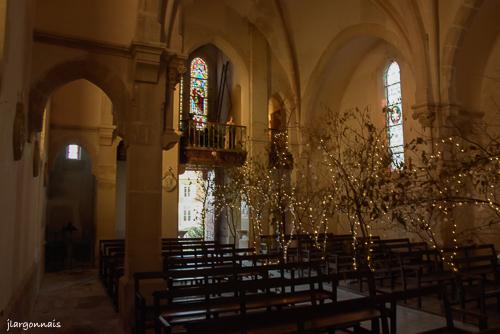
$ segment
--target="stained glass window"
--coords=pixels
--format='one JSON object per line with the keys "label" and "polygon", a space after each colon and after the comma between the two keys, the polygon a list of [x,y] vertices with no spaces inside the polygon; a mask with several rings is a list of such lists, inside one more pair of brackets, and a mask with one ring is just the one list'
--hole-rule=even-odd
{"label": "stained glass window", "polygon": [[384,78],[385,84],[385,91],[387,103],[386,118],[386,123],[387,127],[389,148],[392,155],[392,169],[400,168],[404,162],[404,149],[403,126],[402,101],[400,73],[400,68],[397,62],[393,61],[386,70]]}
{"label": "stained glass window", "polygon": [[193,121],[197,123],[196,127],[200,129],[205,127],[207,119],[208,103],[208,68],[206,63],[201,57],[196,57],[191,61],[190,100],[190,111]]}

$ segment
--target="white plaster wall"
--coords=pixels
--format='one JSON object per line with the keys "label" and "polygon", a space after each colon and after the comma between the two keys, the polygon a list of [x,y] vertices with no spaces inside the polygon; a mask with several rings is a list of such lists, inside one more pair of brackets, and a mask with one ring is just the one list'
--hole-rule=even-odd
{"label": "white plaster wall", "polygon": [[30,61],[31,55],[32,3],[28,0],[19,0],[8,2],[8,17],[6,29],[6,43],[0,97],[0,255],[0,322],[4,324],[7,317],[25,317],[33,301],[34,293],[38,287],[37,283],[40,271],[43,266],[43,253],[41,247],[42,226],[45,197],[43,185],[43,169],[38,177],[33,177],[33,140],[26,144],[21,161],[13,161],[12,144],[14,116],[17,102],[22,102],[27,119]]}

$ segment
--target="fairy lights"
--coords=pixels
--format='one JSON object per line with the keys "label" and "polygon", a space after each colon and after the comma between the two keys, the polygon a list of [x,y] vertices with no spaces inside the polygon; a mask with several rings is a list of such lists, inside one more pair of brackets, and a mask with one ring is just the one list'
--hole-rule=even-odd
{"label": "fairy lights", "polygon": [[[224,182],[215,182],[215,208],[221,213],[229,207],[237,209],[243,200],[249,208],[249,221],[253,246],[258,249],[261,235],[269,233],[268,225],[272,227],[274,239],[286,262],[294,234],[306,235],[325,258],[328,247],[327,233],[331,230],[333,222],[346,225],[352,236],[350,244],[353,253],[352,262],[353,268],[367,267],[373,269],[373,237],[382,230],[398,228],[415,234],[428,243],[431,247],[449,255],[444,260],[452,270],[458,270],[454,260],[463,238],[463,229],[457,220],[457,209],[479,208],[486,209],[500,222],[500,207],[497,188],[500,177],[500,146],[497,139],[481,146],[457,135],[447,136],[428,144],[426,140],[419,138],[407,144],[405,150],[407,164],[395,171],[390,168],[392,160],[387,144],[385,129],[378,129],[371,120],[369,111],[356,109],[343,113],[337,113],[327,110],[321,131],[317,129],[302,136],[308,140],[300,157],[293,157],[288,150],[288,136],[284,133],[273,136],[274,143],[268,159],[257,157],[250,159],[241,167],[228,168],[224,172]],[[451,252],[443,252],[445,246],[456,250]]]}

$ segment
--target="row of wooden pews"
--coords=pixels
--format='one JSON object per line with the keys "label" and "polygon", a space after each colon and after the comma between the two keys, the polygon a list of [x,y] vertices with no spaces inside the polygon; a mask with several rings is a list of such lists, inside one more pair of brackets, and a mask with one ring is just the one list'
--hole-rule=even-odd
{"label": "row of wooden pews", "polygon": [[147,328],[152,328],[159,318],[153,314],[159,314],[159,304],[153,302],[153,290],[143,288],[156,280],[165,291],[175,291],[178,286],[185,286],[191,289],[205,281],[203,274],[210,270],[216,270],[222,282],[226,279],[223,273],[238,268],[261,265],[266,265],[280,261],[277,256],[260,255],[256,253],[254,248],[236,248],[232,245],[214,244],[207,245],[200,241],[198,245],[186,245],[163,249],[164,261],[163,272],[146,272],[134,274],[135,288],[136,332],[144,333]]}
{"label": "row of wooden pews", "polygon": [[[495,248],[490,244],[456,247],[440,250],[430,248],[425,242],[411,242],[408,238],[392,239],[382,239],[376,236],[369,239],[357,238],[356,242],[357,248],[353,247],[353,237],[349,235],[335,235],[329,234],[324,244],[321,236],[316,236],[314,243],[309,236],[300,236],[288,237],[290,241],[289,246],[291,250],[297,250],[297,257],[306,260],[323,258],[327,260],[329,272],[338,273],[354,271],[354,262],[359,268],[368,265],[372,269],[377,291],[381,293],[398,293],[435,285],[442,285],[451,303],[455,316],[464,321],[473,323],[481,329],[488,328],[487,303],[489,299],[496,299],[497,308],[500,313],[500,269]],[[364,291],[365,281],[360,279],[357,283],[357,288],[360,292]],[[417,307],[422,308],[422,297],[417,297]],[[271,253],[279,253],[278,249],[267,246]],[[369,247],[370,262],[366,263],[368,251],[363,246]],[[267,245],[273,244],[269,240],[270,236],[265,238]]]}
{"label": "row of wooden pews", "polygon": [[[123,239],[111,239],[107,240],[100,240],[99,245],[99,256],[98,260],[99,276],[113,302],[113,304],[116,310],[118,309],[118,289],[120,276],[123,276],[124,265],[125,243]],[[194,251],[198,251],[200,247],[205,247],[207,250],[215,244],[213,241],[204,241],[200,238],[185,238],[181,239],[175,238],[162,238],[162,252],[174,252],[181,247],[187,247]]]}
{"label": "row of wooden pews", "polygon": [[[374,333],[396,333],[396,302],[406,296],[412,297],[424,294],[438,294],[447,310],[446,295],[441,295],[444,290],[439,285],[408,291],[404,293],[376,294],[374,275],[369,271],[355,271],[340,273],[327,273],[325,260],[318,262],[296,262],[243,266],[245,267],[210,268],[191,270],[174,269],[163,276],[168,283],[166,288],[154,293],[155,307],[154,318],[159,320],[155,325],[156,333],[180,333],[184,332],[191,333],[309,333],[351,328],[358,332],[364,332],[361,326],[362,322],[369,321]],[[337,300],[337,287],[342,281],[363,280],[367,282],[369,287],[369,295],[355,300],[341,301]],[[453,328],[453,323],[447,311],[447,330]]]}
{"label": "row of wooden pews", "polygon": [[[433,294],[434,303],[440,303],[446,316],[446,330],[453,329],[452,310],[464,319],[471,316],[467,306],[480,304],[480,311],[476,319],[481,330],[487,327],[487,319],[484,314],[487,300],[494,297],[500,302],[498,264],[494,247],[490,245],[477,245],[441,250],[430,249],[425,243],[412,242],[408,239],[382,239],[376,236],[368,240],[358,239],[354,248],[351,235],[324,235],[312,240],[305,236],[297,236],[289,243],[288,256],[285,261],[280,250],[265,246],[263,254],[252,248],[242,248],[200,240],[166,239],[161,243],[164,263],[162,272],[135,273],[135,332],[194,333],[306,333],[330,331],[349,328],[362,333],[361,323],[368,320],[376,333],[396,333],[396,303],[416,298],[419,307]],[[123,265],[124,241],[110,240],[101,244],[101,258],[99,271],[105,285],[111,285],[110,296],[117,291],[115,279]],[[364,297],[348,301],[337,301],[337,286],[359,289]],[[360,270],[367,253],[362,245],[370,245],[370,271]],[[447,260],[452,254],[454,258],[452,267]],[[354,262],[359,267],[355,271]]]}
{"label": "row of wooden pews", "polygon": [[[166,270],[161,273],[137,273],[138,282],[148,279],[159,278],[163,281],[164,287],[153,293],[153,316],[151,317],[151,305],[147,302],[149,295],[138,289],[136,310],[140,310],[136,316],[136,332],[141,333],[151,326],[151,319],[156,332],[173,333],[183,332],[194,333],[240,333],[244,332],[267,333],[319,332],[326,330],[353,328],[358,332],[362,331],[361,322],[370,321],[375,332],[395,333],[396,306],[395,301],[403,298],[400,293],[382,294],[376,292],[374,274],[368,271],[346,271],[337,273],[330,270],[328,258],[324,256],[315,259],[295,257],[281,262],[282,255],[276,252],[265,254],[254,254],[250,248],[248,253],[228,252],[224,255],[203,253],[196,254],[191,251],[175,255],[167,260]],[[342,282],[354,281],[363,281],[369,285],[368,296],[352,301],[337,301],[337,286]],[[443,290],[440,286],[421,288],[417,291],[408,290],[405,295],[413,295],[433,293],[440,294]],[[453,328],[453,321],[448,321],[449,328]],[[191,257],[191,261],[178,261]],[[441,300],[446,300],[446,296],[442,296]]]}

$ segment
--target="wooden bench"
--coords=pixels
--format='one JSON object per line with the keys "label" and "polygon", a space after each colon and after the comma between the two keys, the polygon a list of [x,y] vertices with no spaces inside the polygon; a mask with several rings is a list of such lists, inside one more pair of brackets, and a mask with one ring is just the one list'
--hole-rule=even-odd
{"label": "wooden bench", "polygon": [[[196,317],[187,318],[180,321],[169,313],[164,313],[159,320],[164,324],[166,333],[170,333],[172,329],[187,328],[189,333],[198,322],[203,321],[202,327],[209,333],[226,333],[231,326],[221,330],[218,325],[210,330],[210,322],[218,322],[219,320],[212,320],[215,310],[220,321],[234,318],[234,332],[239,333],[247,328],[240,328],[242,318],[253,317],[257,314],[264,314],[268,312],[274,317],[284,310],[295,309],[301,309],[300,314],[286,320],[278,317],[279,321],[278,327],[287,326],[286,321],[299,319],[303,318],[302,310],[305,310],[304,305],[315,305],[321,307],[327,300],[329,304],[335,303],[337,297],[336,290],[338,276],[325,275],[319,270],[317,275],[309,277],[291,278],[285,279],[281,276],[266,280],[254,280],[238,282],[238,297],[226,297],[227,299],[220,299],[221,304],[212,302],[209,310],[199,309]],[[351,273],[342,279],[357,277],[361,273]],[[329,290],[324,290],[324,285],[328,282],[333,288]],[[299,290],[295,288],[306,285],[310,290]],[[275,332],[276,328],[270,328],[266,326],[264,330]],[[366,317],[362,320],[373,320],[373,317]],[[272,293],[274,289],[278,289],[278,293]],[[256,290],[263,290],[258,294]],[[251,291],[250,295],[244,292]],[[264,323],[259,322],[259,327]],[[381,314],[377,313],[375,318]]]}
{"label": "wooden bench", "polygon": [[[169,272],[168,277],[172,284],[167,291],[159,291],[155,293],[155,307],[159,317],[160,309],[164,311],[163,316],[169,321],[178,325],[197,319],[210,317],[230,313],[235,313],[262,308],[282,307],[302,303],[320,303],[327,299],[333,300],[336,296],[330,291],[325,291],[324,286],[330,279],[327,275],[322,275],[320,263],[293,263],[244,267],[238,268],[223,268],[199,270],[195,270],[191,273],[184,271]],[[175,280],[187,275],[198,276],[200,284],[188,286],[174,286]],[[313,276],[300,277],[299,273],[306,267],[317,266]],[[299,291],[299,286],[307,285],[308,290]],[[159,322],[156,329],[159,331]]]}
{"label": "wooden bench", "polygon": [[[123,275],[124,267],[125,243],[123,239],[112,239],[108,240],[100,240],[99,247],[99,275],[105,287],[113,302],[115,309],[118,309],[118,297],[119,279]],[[234,245],[219,245],[212,241],[204,241],[198,238],[182,239],[170,238],[162,239],[162,249],[164,252],[168,252],[173,249],[176,250],[181,250],[194,249],[198,247],[214,249],[234,248]]]}
{"label": "wooden bench", "polygon": [[153,328],[155,320],[154,317],[154,305],[153,301],[147,299],[152,299],[152,297],[148,298],[141,290],[141,287],[144,282],[152,280],[167,280],[167,275],[163,272],[138,272],[134,274],[134,313],[135,317],[134,328],[134,333],[141,334],[145,333],[148,328]]}
{"label": "wooden bench", "polygon": [[[389,333],[388,318],[396,319],[396,303],[404,297],[415,297],[430,294],[439,294],[443,291],[440,285],[408,290],[404,294],[400,292],[359,298],[320,305],[312,305],[261,312],[239,314],[230,316],[188,322],[184,324],[187,333],[202,333],[206,334],[215,333],[221,334],[238,333],[271,333],[275,334],[286,333],[306,333],[331,332],[337,329],[355,328],[355,332],[369,332],[361,329],[360,322],[371,321],[374,334],[379,332],[379,328],[384,333]],[[445,296],[443,296],[443,304],[445,311],[445,327],[433,330],[432,333],[468,333],[464,331],[455,331],[450,309]],[[173,326],[164,316],[160,320],[164,329],[164,333],[171,333]],[[395,320],[391,325],[391,334],[396,334]],[[389,303],[392,306],[389,310],[384,306]]]}
{"label": "wooden bench", "polygon": [[488,244],[483,245],[473,245],[462,249],[461,254],[454,259],[457,272],[458,292],[458,300],[462,311],[466,312],[466,305],[471,302],[476,302],[479,307],[479,319],[481,320],[479,324],[480,329],[487,329],[486,302],[487,298],[496,298],[497,307],[497,311],[500,312],[500,270],[494,245]]}
{"label": "wooden bench", "polygon": [[99,275],[102,281],[103,279],[104,281],[105,271],[105,267],[103,259],[107,256],[110,251],[111,248],[119,249],[124,250],[124,240],[122,239],[112,239],[106,240],[102,239],[104,240],[99,240],[99,257],[98,261]]}
{"label": "wooden bench", "polygon": [[164,255],[163,269],[166,270],[172,269],[178,267],[188,267],[190,266],[195,267],[199,265],[205,265],[209,262],[217,263],[230,262],[237,263],[238,261],[241,265],[242,258],[246,256],[251,256],[255,254],[255,248],[243,248],[239,249],[233,248],[214,248],[212,252],[186,251],[180,253],[175,255]]}

